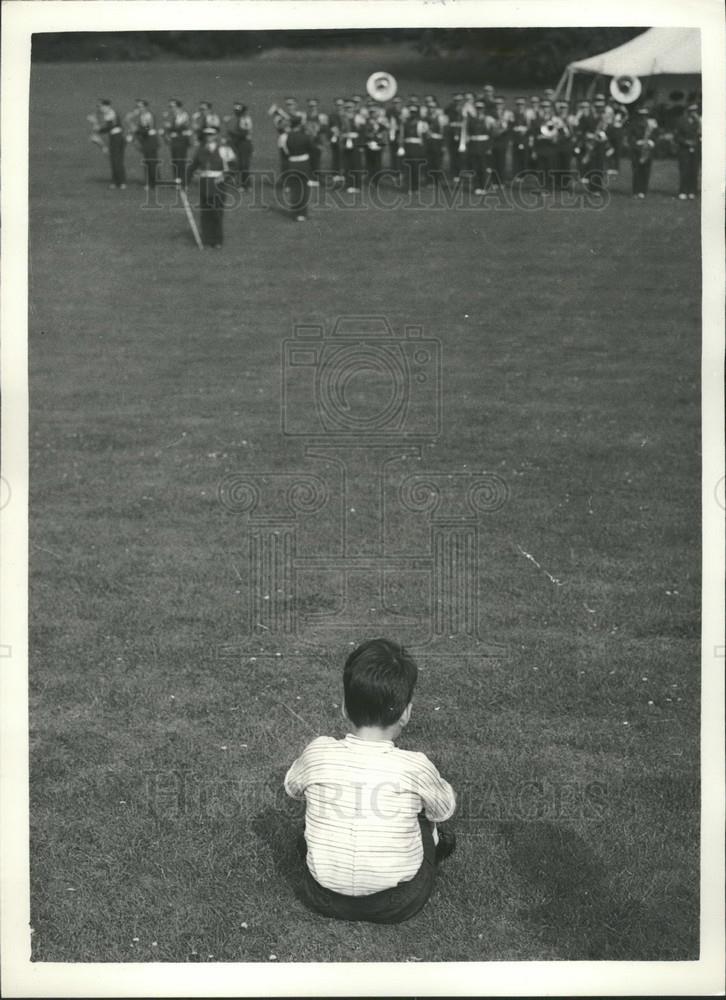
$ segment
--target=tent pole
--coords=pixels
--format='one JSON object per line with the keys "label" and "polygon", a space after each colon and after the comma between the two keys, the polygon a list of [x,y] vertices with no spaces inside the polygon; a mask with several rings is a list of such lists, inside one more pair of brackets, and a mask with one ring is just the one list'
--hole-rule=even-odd
{"label": "tent pole", "polygon": [[560,91],[566,78],[568,77],[569,67],[564,70],[564,71],[555,89],[555,98],[559,98]]}
{"label": "tent pole", "polygon": [[568,68],[568,75],[565,94],[565,98],[569,104],[570,103],[574,76],[574,71]]}

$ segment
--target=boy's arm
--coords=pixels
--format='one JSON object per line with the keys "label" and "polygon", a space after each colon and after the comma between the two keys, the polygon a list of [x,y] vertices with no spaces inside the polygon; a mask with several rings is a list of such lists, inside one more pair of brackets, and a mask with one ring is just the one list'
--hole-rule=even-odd
{"label": "boy's arm", "polygon": [[418,774],[419,794],[423,803],[426,818],[435,823],[443,822],[451,818],[456,808],[456,797],[452,786],[442,778],[437,769],[423,754],[422,766]]}
{"label": "boy's arm", "polygon": [[292,765],[289,769],[284,780],[284,787],[287,794],[292,798],[301,801],[304,797],[305,782],[304,784],[304,752]]}

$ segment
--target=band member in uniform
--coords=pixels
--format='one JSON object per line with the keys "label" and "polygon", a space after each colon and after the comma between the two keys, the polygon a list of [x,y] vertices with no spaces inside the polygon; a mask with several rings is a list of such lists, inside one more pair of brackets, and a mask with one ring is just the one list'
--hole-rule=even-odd
{"label": "band member in uniform", "polygon": [[610,145],[613,151],[608,164],[608,174],[617,175],[619,171],[623,148],[624,135],[628,120],[628,113],[626,107],[621,104],[617,103],[613,106],[612,113],[612,120],[606,129]]}
{"label": "band member in uniform", "polygon": [[475,101],[475,116],[468,115],[465,123],[467,138],[467,169],[473,173],[475,188],[475,194],[484,194],[489,184],[492,173],[492,156],[491,152],[492,136],[495,120],[486,113],[486,108],[484,100]]}
{"label": "band member in uniform", "polygon": [[299,109],[298,100],[292,96],[288,96],[284,101],[285,110],[290,120],[293,115],[299,115],[305,122],[305,113]]}
{"label": "band member in uniform", "polygon": [[126,138],[128,142],[135,139],[140,149],[143,163],[145,179],[145,190],[152,190],[156,188],[156,184],[159,177],[159,137],[156,127],[155,118],[146,99],[137,99],[135,110],[132,117],[132,134]]}
{"label": "band member in uniform", "polygon": [[287,165],[283,183],[289,197],[291,211],[297,221],[307,221],[310,192],[309,184],[312,158],[315,147],[314,139],[307,130],[302,115],[295,113],[291,117],[289,130],[284,136]]}
{"label": "band member in uniform", "polygon": [[555,182],[556,148],[560,124],[555,115],[549,99],[543,99],[540,106],[539,123],[533,135],[533,154],[545,193],[551,193],[554,189]]}
{"label": "band member in uniform", "polygon": [[192,133],[190,115],[183,107],[182,102],[177,99],[170,99],[168,112],[165,116],[163,133],[169,144],[171,161],[175,183],[182,186],[186,185],[188,162],[188,152],[191,142]]}
{"label": "band member in uniform", "polygon": [[251,140],[252,128],[252,120],[247,110],[247,106],[240,102],[233,104],[233,114],[225,118],[227,136],[230,146],[234,153],[236,165],[236,179],[238,186],[246,190],[250,183],[250,170],[253,145]]}
{"label": "band member in uniform", "polygon": [[400,140],[403,120],[406,116],[406,110],[400,97],[394,97],[387,111],[388,131],[389,164],[391,169],[401,175],[403,168]]}
{"label": "band member in uniform", "polygon": [[344,180],[348,193],[355,193],[360,189],[361,177],[362,140],[361,131],[364,119],[356,111],[355,103],[352,99],[345,102],[341,125],[341,133],[340,140],[342,145],[341,158]]}
{"label": "band member in uniform", "polygon": [[463,107],[464,99],[462,93],[455,93],[451,101],[447,106],[445,110],[447,121],[445,129],[445,141],[448,154],[449,168],[454,179],[459,180],[462,168],[462,157],[459,149],[461,142],[461,135],[463,123]]}
{"label": "band member in uniform", "polygon": [[476,98],[483,100],[487,117],[495,118],[497,109],[495,94],[495,88],[490,83],[483,86],[481,97]]}
{"label": "band member in uniform", "polygon": [[199,104],[198,110],[192,116],[192,125],[198,145],[205,141],[204,137],[206,128],[214,128],[221,131],[221,119],[213,110],[212,103],[203,99]]}
{"label": "band member in uniform", "polygon": [[559,190],[563,190],[569,185],[571,178],[571,169],[573,145],[573,138],[570,123],[569,103],[563,99],[555,103],[555,120],[557,128],[557,135],[555,140],[554,159],[555,184]]}
{"label": "band member in uniform", "polygon": [[333,174],[333,179],[336,183],[344,181],[342,171],[342,152],[341,131],[342,119],[344,112],[344,99],[339,97],[334,100],[334,107],[329,117],[329,127],[331,159],[331,167]]}
{"label": "band member in uniform", "polygon": [[650,117],[648,108],[643,106],[639,108],[630,122],[628,138],[631,157],[632,171],[632,190],[634,198],[644,199],[647,193],[652,165],[653,153],[655,146],[655,135],[657,128],[657,123]]}
{"label": "band member in uniform", "polygon": [[95,134],[108,136],[108,149],[111,171],[111,188],[122,189],[126,188],[126,177],[124,159],[126,143],[124,137],[120,117],[113,107],[111,101],[105,98],[98,101],[94,129]]}
{"label": "band member in uniform", "polygon": [[687,106],[685,115],[681,116],[677,122],[674,132],[674,137],[677,149],[679,172],[679,191],[678,198],[682,200],[696,198],[698,187],[699,170],[701,162],[701,137],[702,127],[698,104],[692,103]]}
{"label": "band member in uniform", "polygon": [[204,131],[202,145],[197,148],[190,167],[190,175],[199,173],[200,195],[201,236],[203,245],[217,249],[222,247],[223,240],[224,184],[224,175],[228,165],[220,149],[219,130],[213,126],[208,126]]}
{"label": "band member in uniform", "polygon": [[594,107],[582,107],[578,122],[575,146],[575,156],[581,181],[593,191],[603,190],[608,153],[611,148],[608,136],[603,105],[598,103],[599,112]]}
{"label": "band member in uniform", "polygon": [[426,122],[421,116],[419,106],[409,100],[407,116],[402,120],[402,143],[404,151],[403,164],[408,192],[417,192],[423,180],[423,171],[425,163],[424,148],[424,138],[428,131],[428,126]]}
{"label": "band member in uniform", "polygon": [[512,145],[512,160],[513,182],[522,183],[522,175],[529,165],[530,149],[530,138],[529,117],[527,113],[525,97],[516,97],[515,102],[515,108],[512,114],[511,127],[513,140]]}
{"label": "band member in uniform", "polygon": [[427,110],[427,118],[428,130],[424,138],[424,149],[428,179],[435,184],[441,183],[443,169],[443,159],[444,137],[448,121],[444,111],[440,108],[436,99],[432,97]]}
{"label": "band member in uniform", "polygon": [[529,106],[526,111],[529,124],[529,150],[528,165],[531,170],[537,167],[536,140],[539,134],[542,121],[541,100],[538,95],[532,95],[529,102]]}
{"label": "band member in uniform", "polygon": [[362,134],[366,175],[370,184],[377,184],[382,170],[383,153],[388,141],[388,123],[383,108],[376,106],[371,109],[368,119],[362,124]]}
{"label": "band member in uniform", "polygon": [[322,152],[329,129],[329,121],[328,116],[319,110],[319,101],[313,97],[307,101],[306,129],[313,141],[313,150],[310,163],[310,185],[318,187],[322,157]]}
{"label": "band member in uniform", "polygon": [[492,166],[492,179],[494,190],[498,189],[505,182],[507,152],[511,137],[512,115],[505,107],[505,102],[503,97],[497,95],[494,99],[494,107],[491,150]]}

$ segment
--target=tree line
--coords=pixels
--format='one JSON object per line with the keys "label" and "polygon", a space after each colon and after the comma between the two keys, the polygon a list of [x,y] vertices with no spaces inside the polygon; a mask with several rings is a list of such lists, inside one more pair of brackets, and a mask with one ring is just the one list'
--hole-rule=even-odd
{"label": "tree line", "polygon": [[492,84],[549,83],[558,77],[567,63],[615,47],[642,32],[646,28],[527,28],[385,29],[309,31],[303,30],[94,32],[39,33],[33,36],[32,54],[34,61],[139,61],[169,58],[208,60],[251,56],[270,48],[344,48],[357,45],[373,46],[397,45],[398,59],[408,49],[412,58],[419,56],[427,78],[444,82],[456,79],[481,83],[484,77]]}

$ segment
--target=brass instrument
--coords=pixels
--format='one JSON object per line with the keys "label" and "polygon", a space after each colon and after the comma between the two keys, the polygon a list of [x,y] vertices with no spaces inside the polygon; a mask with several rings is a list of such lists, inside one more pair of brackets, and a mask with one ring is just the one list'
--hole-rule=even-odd
{"label": "brass instrument", "polygon": [[379,71],[370,75],[366,83],[366,90],[370,97],[379,102],[385,102],[394,98],[397,91],[397,81],[391,74],[384,71]]}
{"label": "brass instrument", "polygon": [[618,103],[625,104],[635,103],[642,93],[642,84],[639,78],[636,76],[625,74],[617,77],[613,77],[610,83],[610,94]]}

